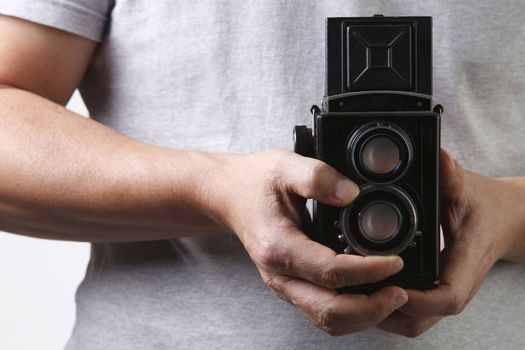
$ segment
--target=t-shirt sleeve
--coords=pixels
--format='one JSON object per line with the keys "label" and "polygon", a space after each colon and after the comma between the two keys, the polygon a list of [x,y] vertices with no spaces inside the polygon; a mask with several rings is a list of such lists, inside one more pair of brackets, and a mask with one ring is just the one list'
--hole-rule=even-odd
{"label": "t-shirt sleeve", "polygon": [[59,29],[96,41],[101,41],[115,0],[0,0],[0,14],[11,16]]}

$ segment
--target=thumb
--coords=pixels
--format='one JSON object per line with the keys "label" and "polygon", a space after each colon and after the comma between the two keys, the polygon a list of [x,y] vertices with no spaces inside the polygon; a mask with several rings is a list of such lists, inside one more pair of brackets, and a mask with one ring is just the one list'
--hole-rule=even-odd
{"label": "thumb", "polygon": [[440,168],[441,194],[444,200],[458,200],[464,185],[465,180],[464,171],[459,162],[450,155],[443,147],[440,151]]}
{"label": "thumb", "polygon": [[359,193],[359,188],[355,183],[351,181],[329,165],[319,160],[293,154],[290,162],[284,171],[285,173],[284,179],[285,185],[288,189],[304,198],[317,200],[328,205],[337,206],[345,206],[351,203]]}

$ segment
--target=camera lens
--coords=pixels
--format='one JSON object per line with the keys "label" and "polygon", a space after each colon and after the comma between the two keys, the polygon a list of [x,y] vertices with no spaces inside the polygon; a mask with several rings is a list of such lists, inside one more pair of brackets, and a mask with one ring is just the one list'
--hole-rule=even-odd
{"label": "camera lens", "polygon": [[356,252],[362,255],[388,255],[397,254],[405,250],[413,240],[418,224],[418,217],[415,203],[411,196],[399,186],[393,185],[381,185],[369,184],[362,187],[359,195],[352,204],[341,211],[339,222],[343,238],[348,245],[349,251]]}
{"label": "camera lens", "polygon": [[409,169],[412,161],[413,153],[413,147],[409,136],[402,128],[394,124],[378,121],[363,125],[352,133],[347,144],[347,153],[346,151],[347,162],[352,172],[367,182],[388,184],[394,182],[403,176]]}
{"label": "camera lens", "polygon": [[390,139],[386,137],[375,137],[366,143],[363,147],[361,161],[364,166],[370,171],[377,174],[385,174],[394,171],[399,165],[401,160],[400,157],[400,152],[398,146]]}
{"label": "camera lens", "polygon": [[361,211],[358,219],[361,232],[371,241],[382,242],[392,239],[398,233],[400,225],[401,219],[399,212],[396,208],[389,204],[384,202],[372,202]]}

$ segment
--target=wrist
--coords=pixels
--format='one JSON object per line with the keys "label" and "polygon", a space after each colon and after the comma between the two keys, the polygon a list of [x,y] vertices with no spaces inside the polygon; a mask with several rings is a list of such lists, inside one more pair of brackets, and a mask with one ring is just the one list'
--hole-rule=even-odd
{"label": "wrist", "polygon": [[501,255],[502,260],[517,261],[525,262],[525,211],[523,204],[525,201],[525,177],[507,177],[497,179],[503,189],[504,197],[505,211],[502,216],[507,228],[509,239],[506,247]]}
{"label": "wrist", "polygon": [[143,199],[139,201],[143,203],[142,210],[154,212],[155,223],[172,229],[175,234],[179,233],[193,235],[227,232],[224,222],[221,218],[221,213],[217,194],[221,183],[220,169],[228,157],[227,153],[223,154],[177,150],[148,145],[144,144],[134,154],[134,163],[137,170],[129,183],[129,192]]}
{"label": "wrist", "polygon": [[246,173],[247,169],[238,165],[243,164],[247,165],[239,160],[246,158],[247,156],[239,154],[227,153],[195,153],[192,160],[198,170],[195,177],[192,182],[193,184],[193,202],[198,209],[211,220],[219,225],[223,228],[230,231],[235,231],[234,217],[235,207],[238,203],[238,196],[242,195],[240,188],[240,180],[247,175]]}

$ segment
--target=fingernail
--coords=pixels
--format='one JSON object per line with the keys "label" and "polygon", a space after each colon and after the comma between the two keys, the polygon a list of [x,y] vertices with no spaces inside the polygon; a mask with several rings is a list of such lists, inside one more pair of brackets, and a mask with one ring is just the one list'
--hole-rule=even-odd
{"label": "fingernail", "polygon": [[393,256],[391,257],[390,257],[393,261],[390,267],[390,275],[392,275],[401,271],[404,265],[403,259],[401,257],[397,256]]}
{"label": "fingernail", "polygon": [[336,186],[335,196],[340,200],[345,202],[351,200],[352,200],[356,197],[359,192],[359,190],[358,186],[354,183],[348,180],[344,180],[339,182]]}
{"label": "fingernail", "polygon": [[408,295],[405,293],[401,294],[399,294],[394,297],[392,308],[393,311],[398,309],[407,303],[408,299]]}

